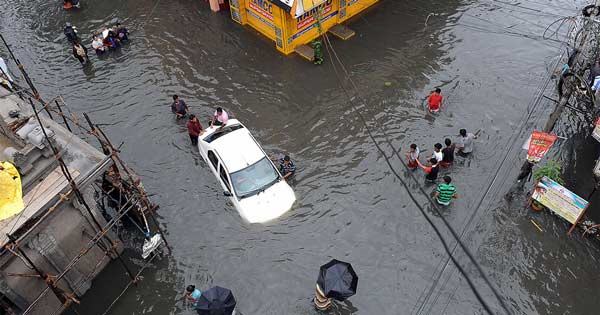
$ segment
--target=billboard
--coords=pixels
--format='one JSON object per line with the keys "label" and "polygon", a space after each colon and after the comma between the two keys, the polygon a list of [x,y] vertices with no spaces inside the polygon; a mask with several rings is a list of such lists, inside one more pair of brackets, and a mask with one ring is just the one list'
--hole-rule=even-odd
{"label": "billboard", "polygon": [[527,160],[531,162],[539,162],[548,151],[554,142],[557,138],[557,136],[542,132],[537,131],[533,131],[529,145],[527,155]]}
{"label": "billboard", "polygon": [[588,201],[585,200],[559,184],[552,180],[544,176],[536,185],[531,198],[537,201],[549,209],[565,219],[572,224],[576,224],[583,214],[588,206]]}

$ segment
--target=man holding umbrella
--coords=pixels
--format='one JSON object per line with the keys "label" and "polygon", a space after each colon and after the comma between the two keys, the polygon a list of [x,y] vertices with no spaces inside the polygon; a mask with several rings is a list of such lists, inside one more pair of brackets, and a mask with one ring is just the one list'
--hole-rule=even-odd
{"label": "man holding umbrella", "polygon": [[216,286],[209,289],[202,293],[195,308],[198,315],[230,315],[234,314],[236,303],[236,301],[231,291],[231,290],[217,286]]}
{"label": "man holding umbrella", "polygon": [[343,301],[356,293],[358,282],[358,277],[351,264],[334,259],[326,264],[321,266],[317,282],[315,297],[314,302],[318,309],[323,310],[331,306],[331,299],[335,299],[339,301]]}

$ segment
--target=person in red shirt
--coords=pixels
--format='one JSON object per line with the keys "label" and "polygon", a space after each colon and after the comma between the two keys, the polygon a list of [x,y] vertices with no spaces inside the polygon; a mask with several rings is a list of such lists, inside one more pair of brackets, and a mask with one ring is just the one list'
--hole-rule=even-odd
{"label": "person in red shirt", "polygon": [[426,173],[425,177],[426,181],[432,183],[436,181],[438,176],[439,169],[438,164],[439,166],[438,162],[435,157],[433,157],[429,159],[429,161],[428,166],[424,166],[418,159],[416,161],[419,167],[421,167]]}
{"label": "person in red shirt", "polygon": [[193,145],[197,145],[198,143],[198,139],[199,135],[203,134],[204,130],[199,121],[195,116],[195,115],[190,114],[189,116],[189,120],[187,123],[187,127],[189,136]]}
{"label": "person in red shirt", "polygon": [[438,112],[442,110],[443,97],[441,94],[441,90],[440,88],[436,88],[429,96],[428,98],[429,110],[431,113]]}

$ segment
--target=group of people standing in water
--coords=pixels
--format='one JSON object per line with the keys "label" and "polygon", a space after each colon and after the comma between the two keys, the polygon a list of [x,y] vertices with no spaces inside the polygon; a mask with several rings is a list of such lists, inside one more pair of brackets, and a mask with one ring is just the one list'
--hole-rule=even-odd
{"label": "group of people standing in water", "polygon": [[[186,125],[191,142],[193,146],[198,146],[199,137],[204,134],[206,130],[202,126],[198,118],[190,112],[188,105],[177,95],[172,96],[173,101],[170,107],[171,111],[175,116],[177,120],[188,118]],[[285,180],[289,180],[296,173],[296,167],[287,154],[280,154],[276,157],[269,157],[274,162],[279,162],[279,170]],[[217,107],[209,122],[209,128],[218,127],[217,131],[228,124],[229,119],[229,115],[222,107]]]}
{"label": "group of people standing in water", "polygon": [[[474,134],[468,133],[466,129],[460,129],[458,141],[454,144],[450,138],[444,139],[445,148],[441,143],[436,143],[433,147],[433,151],[426,156],[426,164],[421,163],[420,158],[421,151],[417,145],[413,143],[405,153],[405,156],[408,168],[413,169],[422,168],[425,172],[425,181],[428,183],[436,183],[438,179],[438,174],[441,168],[447,168],[451,167],[454,161],[455,150],[460,155],[464,157],[470,155],[473,151],[473,143],[476,138],[479,131]],[[445,206],[449,205],[452,200],[458,198],[455,186],[451,184],[453,179],[450,176],[446,175],[442,177],[442,181],[435,190],[433,197],[438,204]],[[441,111],[443,99],[441,91],[438,87],[428,96],[429,110],[432,114]]]}
{"label": "group of people standing in water", "polygon": [[[108,51],[117,49],[124,43],[128,41],[129,32],[126,27],[117,22],[112,28],[107,27],[103,27],[100,33],[92,35],[92,47],[97,55],[97,56],[101,56],[108,52]],[[66,38],[72,45],[72,54],[82,64],[89,62],[88,50],[82,43],[77,33],[76,28],[67,22],[63,31]]]}

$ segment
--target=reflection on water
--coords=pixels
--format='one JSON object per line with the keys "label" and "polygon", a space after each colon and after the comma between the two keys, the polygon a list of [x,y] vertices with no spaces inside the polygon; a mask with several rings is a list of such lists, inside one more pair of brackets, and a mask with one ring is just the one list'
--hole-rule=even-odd
{"label": "reflection on water", "polygon": [[[338,81],[329,55],[319,68],[297,57],[280,55],[269,40],[231,21],[227,12],[212,14],[203,1],[152,1],[148,0],[84,2],[81,11],[65,11],[54,2],[36,0],[5,3],[0,14],[0,30],[11,44],[46,98],[62,93],[73,111],[89,113],[95,121],[100,122],[116,144],[124,140],[123,155],[138,172],[157,203],[175,254],[149,268],[141,285],[127,292],[110,314],[189,314],[179,296],[187,284],[196,284],[201,290],[217,284],[232,289],[243,314],[316,314],[310,302],[319,266],[333,257],[351,262],[361,278],[357,295],[333,308],[330,314],[469,314],[481,312],[475,298],[451,264],[431,230],[388,169],[368,137]],[[545,226],[556,226],[556,233],[539,234],[529,225],[528,212],[507,207],[499,198],[504,183],[513,179],[505,167],[490,192],[486,194],[505,148],[557,50],[557,43],[540,39],[543,28],[564,14],[577,14],[577,5],[571,1],[557,0],[542,5],[536,0],[516,2],[478,1],[382,1],[349,25],[358,35],[346,42],[332,40],[335,47],[368,104],[361,109],[390,157],[392,153],[384,133],[401,152],[412,142],[426,149],[448,137],[455,139],[459,129],[481,130],[474,157],[458,160],[449,171],[461,197],[444,214],[471,247],[516,313],[584,313],[595,300],[589,293],[571,294],[594,270],[596,250],[562,236],[562,225],[551,218],[541,220]],[[188,140],[184,124],[173,119],[169,107],[172,93],[180,95],[204,123],[219,105],[245,124],[268,152],[289,152],[299,168],[294,186],[298,201],[293,210],[275,222],[265,225],[247,225],[223,196],[215,179]],[[121,21],[131,30],[131,43],[103,59],[91,56],[91,65],[82,68],[72,57],[61,30],[67,20],[75,25],[86,44],[103,25]],[[95,294],[87,296],[78,313],[101,314],[126,281],[119,266],[111,265],[95,283]],[[424,98],[437,85],[446,96],[446,110],[436,117],[426,114]],[[496,305],[483,283],[476,279],[487,301]],[[521,157],[514,155],[506,163],[514,166]],[[540,110],[533,118],[542,119],[545,114]]]}

